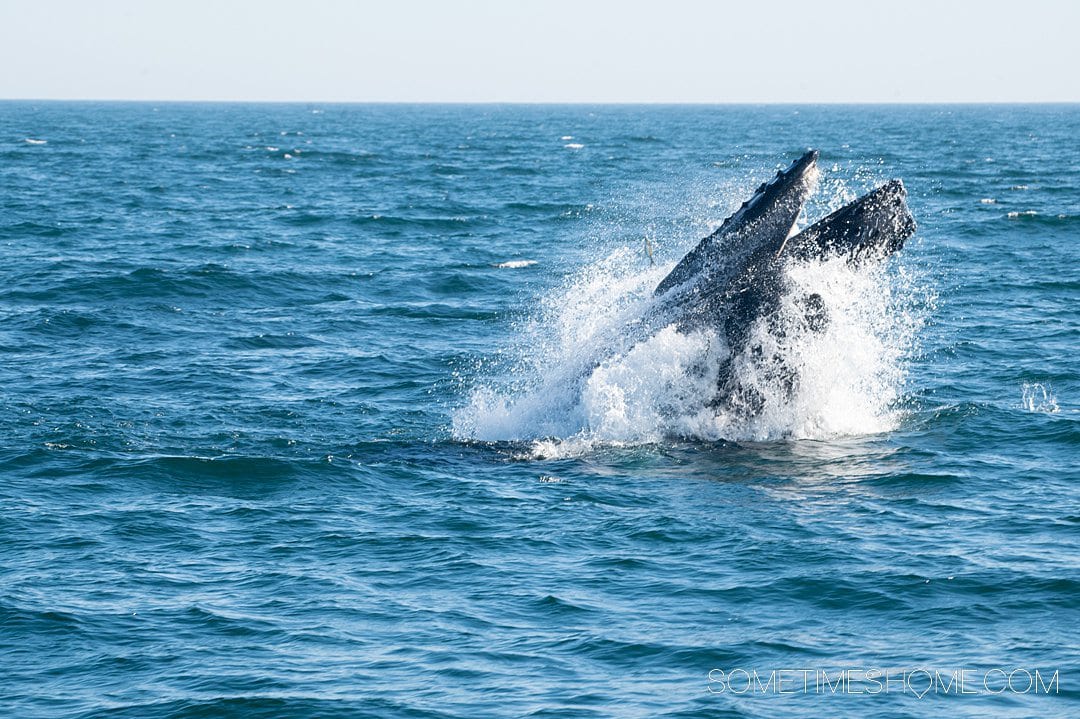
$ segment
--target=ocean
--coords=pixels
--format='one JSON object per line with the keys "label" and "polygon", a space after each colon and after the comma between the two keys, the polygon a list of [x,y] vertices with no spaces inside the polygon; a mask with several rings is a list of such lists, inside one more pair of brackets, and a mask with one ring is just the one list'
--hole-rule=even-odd
{"label": "ocean", "polygon": [[[586,106],[81,103],[0,101],[0,678],[0,715],[8,717],[1071,717],[1080,706],[1080,106]],[[708,403],[716,338],[668,331],[580,371],[582,355],[602,344],[685,252],[808,146],[821,149],[821,181],[803,220],[811,221],[892,177],[903,178],[920,229],[897,256],[865,270],[834,262],[790,267],[788,282],[824,294],[830,327],[782,348],[801,380],[795,395],[752,417],[730,416]]]}

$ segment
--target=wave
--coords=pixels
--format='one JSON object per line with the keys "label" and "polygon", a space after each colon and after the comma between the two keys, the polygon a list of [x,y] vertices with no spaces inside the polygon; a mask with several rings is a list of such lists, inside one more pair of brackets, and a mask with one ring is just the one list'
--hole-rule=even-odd
{"label": "wave", "polygon": [[511,260],[493,264],[492,267],[502,269],[519,269],[529,267],[538,264],[538,261],[534,260]]}
{"label": "wave", "polygon": [[300,349],[322,345],[323,342],[308,336],[291,332],[280,334],[267,333],[234,337],[225,341],[224,346],[231,349],[246,350],[279,349]]}
{"label": "wave", "polygon": [[50,238],[60,237],[68,234],[72,234],[76,231],[74,226],[66,226],[58,224],[45,224],[28,221],[23,221],[0,228],[3,232],[3,234],[16,237],[23,235],[29,235]]}
{"label": "wave", "polygon": [[1044,226],[1050,228],[1066,228],[1076,225],[1080,219],[1080,215],[1060,213],[1050,214],[1045,214],[1035,210],[1008,211],[1003,217],[1011,222]]}
{"label": "wave", "polygon": [[567,203],[556,203],[535,201],[531,202],[512,201],[505,204],[506,210],[521,214],[526,213],[532,213],[558,217],[576,216],[589,211],[592,206]]}
{"label": "wave", "polygon": [[381,165],[386,159],[374,152],[359,150],[354,151],[317,149],[312,147],[306,147],[302,149],[302,157],[307,161],[322,161],[333,166],[347,166],[359,164],[364,165]]}
{"label": "wave", "polygon": [[426,217],[407,217],[378,214],[372,214],[351,218],[350,223],[359,227],[369,227],[397,229],[420,228],[434,230],[459,230],[463,227],[487,218],[482,216],[474,217],[470,216]]}
{"label": "wave", "polygon": [[259,304],[269,298],[292,303],[301,302],[308,304],[340,299],[342,295],[327,295],[327,286],[334,278],[290,270],[280,270],[255,273],[235,270],[217,263],[206,263],[198,266],[161,268],[155,267],[142,267],[126,272],[109,271],[94,275],[88,273],[58,278],[47,284],[40,281],[26,282],[3,293],[4,299],[41,302],[50,304],[76,302],[91,297],[101,300],[129,301],[135,299],[153,299],[165,303],[165,309],[185,298],[216,299],[228,295],[241,304]]}

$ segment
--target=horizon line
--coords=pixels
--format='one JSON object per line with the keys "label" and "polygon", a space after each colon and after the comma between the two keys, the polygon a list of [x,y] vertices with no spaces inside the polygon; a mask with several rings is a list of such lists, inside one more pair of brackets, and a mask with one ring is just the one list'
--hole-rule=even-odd
{"label": "horizon line", "polygon": [[63,103],[211,104],[358,105],[507,106],[685,106],[712,107],[739,106],[776,106],[780,107],[803,106],[972,106],[1001,105],[1005,106],[1058,105],[1080,105],[1080,100],[977,100],[943,101],[912,100],[896,101],[873,100],[865,101],[843,100],[807,101],[772,100],[768,101],[721,101],[581,100],[333,100],[307,99],[195,99],[173,98],[101,98],[89,97],[67,98],[0,97],[0,102]]}

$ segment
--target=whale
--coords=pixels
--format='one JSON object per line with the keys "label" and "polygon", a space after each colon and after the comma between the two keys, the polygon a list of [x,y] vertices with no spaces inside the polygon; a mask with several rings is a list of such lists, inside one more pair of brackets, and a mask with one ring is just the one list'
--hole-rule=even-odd
{"label": "whale", "polygon": [[[763,324],[769,334],[781,335],[790,329],[781,315],[786,301],[793,299],[797,314],[802,314],[798,329],[822,333],[830,326],[829,309],[818,294],[797,295],[788,278],[788,264],[842,259],[856,267],[881,262],[901,249],[917,228],[906,202],[907,192],[901,179],[893,179],[810,224],[804,210],[818,183],[818,150],[810,149],[756,189],[719,227],[692,247],[638,303],[631,303],[615,323],[581,339],[573,359],[546,379],[544,392],[561,393],[565,387],[576,388],[566,396],[578,397],[598,368],[627,355],[671,327],[682,335],[703,332],[722,341],[723,351],[706,353],[705,364],[689,370],[700,376],[716,376],[712,393],[701,398],[704,406],[738,419],[749,419],[763,412],[768,402],[792,398],[799,385],[798,373],[781,351],[766,348],[757,329]],[[781,390],[768,401],[754,382],[744,381],[747,362],[757,365],[751,374],[775,382]]]}
{"label": "whale", "polygon": [[[771,367],[790,394],[797,385],[797,374],[779,357],[763,356],[763,349],[752,345],[752,328],[775,317],[789,289],[784,269],[788,263],[822,261],[841,256],[855,267],[881,261],[900,250],[916,230],[916,222],[906,203],[907,191],[901,179],[891,180],[797,232],[797,223],[817,183],[819,150],[810,149],[763,185],[713,232],[699,241],[653,289],[653,302],[633,333],[644,338],[671,324],[684,333],[705,328],[718,333],[729,349],[719,369],[715,396],[708,403],[748,416],[762,411],[764,396],[741,383],[734,362],[748,355]],[[828,311],[820,295],[813,294],[795,298],[809,330],[821,332],[828,326]]]}

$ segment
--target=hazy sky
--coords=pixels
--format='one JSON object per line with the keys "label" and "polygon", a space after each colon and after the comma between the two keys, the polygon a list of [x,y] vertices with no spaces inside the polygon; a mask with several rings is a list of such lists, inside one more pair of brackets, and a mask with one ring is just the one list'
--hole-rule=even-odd
{"label": "hazy sky", "polygon": [[191,100],[609,102],[897,102],[1080,101],[1080,1],[894,1],[856,0],[707,2],[703,0],[575,0],[407,0],[356,2],[325,0],[181,0],[174,2],[119,0],[0,0],[0,98],[187,99]]}

